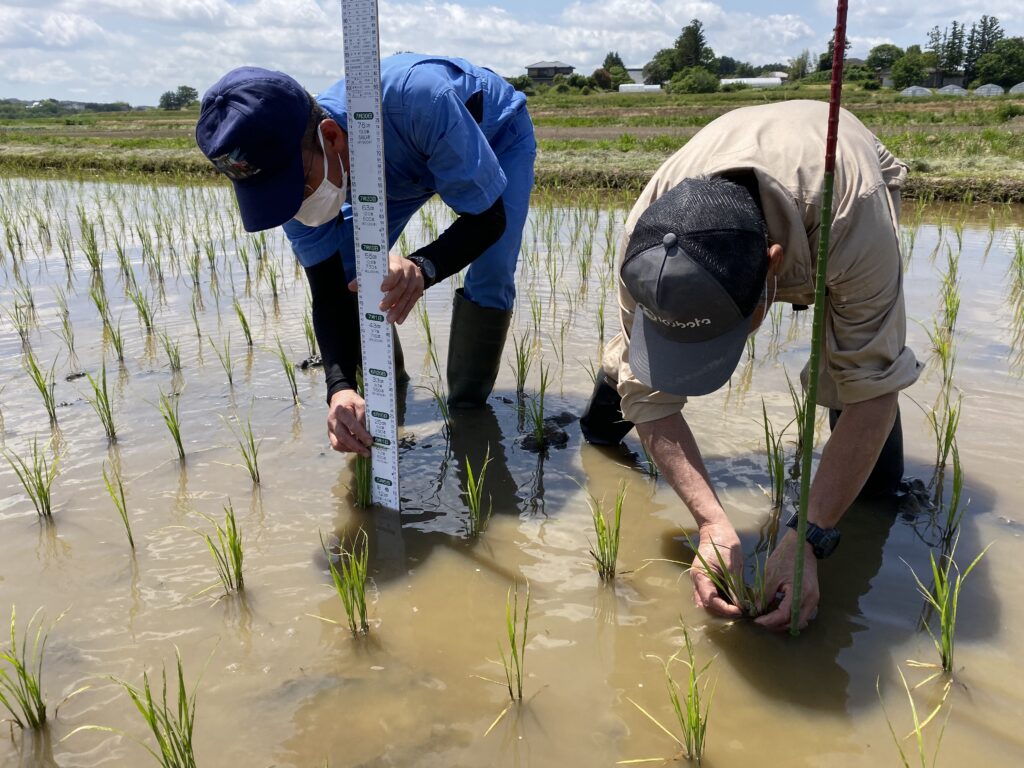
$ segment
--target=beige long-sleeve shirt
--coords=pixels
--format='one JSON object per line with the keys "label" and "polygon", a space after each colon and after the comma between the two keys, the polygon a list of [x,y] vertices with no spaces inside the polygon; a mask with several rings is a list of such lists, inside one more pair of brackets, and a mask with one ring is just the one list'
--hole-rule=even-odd
{"label": "beige long-sleeve shirt", "polygon": [[[833,205],[834,217],[830,236],[822,363],[819,381],[818,403],[836,408],[907,388],[919,377],[921,366],[905,343],[906,325],[898,231],[899,191],[907,170],[854,115],[842,110],[840,115]],[[789,101],[733,110],[707,125],[656,171],[628,216],[617,260],[620,267],[635,222],[652,202],[687,177],[751,171],[756,177],[770,242],[783,247],[783,259],[778,277],[777,301],[808,305],[813,302],[823,184],[828,104],[810,101]],[[629,336],[636,304],[619,278],[620,333],[608,344],[603,361],[604,371],[617,380],[625,418],[635,423],[650,422],[680,411],[687,398],[651,389],[636,379],[629,366]]]}

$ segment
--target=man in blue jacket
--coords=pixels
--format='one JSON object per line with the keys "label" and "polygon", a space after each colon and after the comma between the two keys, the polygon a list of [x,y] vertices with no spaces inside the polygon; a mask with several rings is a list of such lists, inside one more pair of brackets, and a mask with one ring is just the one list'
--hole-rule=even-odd
{"label": "man in blue jacket", "polygon": [[[447,365],[449,404],[456,408],[482,405],[490,393],[498,371],[515,297],[514,277],[533,181],[536,144],[524,96],[493,72],[457,58],[402,54],[383,59],[381,69],[389,240],[392,246],[416,211],[436,194],[458,214],[454,223],[433,242],[404,258],[391,255],[381,308],[392,323],[402,323],[424,290],[469,266],[464,283],[454,299]],[[250,232],[282,226],[309,281],[313,304],[313,320],[327,375],[329,436],[334,449],[367,454],[372,441],[364,426],[365,405],[354,389],[359,354],[352,210],[349,200],[348,120],[344,78],[314,99],[288,74],[244,66],[228,73],[205,93],[196,132],[198,145],[216,168],[232,180],[244,228]]]}

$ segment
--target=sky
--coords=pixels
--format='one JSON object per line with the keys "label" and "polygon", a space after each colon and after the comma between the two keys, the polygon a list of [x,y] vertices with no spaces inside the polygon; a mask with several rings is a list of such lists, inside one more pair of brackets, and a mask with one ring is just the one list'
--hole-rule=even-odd
{"label": "sky", "polygon": [[[315,93],[343,75],[340,0],[0,0],[0,98],[124,101],[134,104],[156,104],[162,92],[187,84],[202,93],[225,72],[239,65],[256,65],[286,71]],[[694,17],[701,20],[714,53],[758,64],[791,59],[806,48],[816,55],[825,49],[835,20],[835,5],[829,0],[804,0],[689,2],[678,0],[426,0],[380,0],[382,56],[404,50],[461,56],[505,75],[524,74],[526,64],[541,60],[562,60],[588,75],[611,50],[618,51],[628,66],[643,66],[658,49],[671,46],[680,29]],[[865,56],[872,45],[890,41],[902,47],[923,42],[931,26],[946,27],[953,19],[970,23],[986,13],[998,17],[1009,35],[1024,35],[1024,3],[1019,0],[933,0],[926,2],[851,0],[848,27],[852,56]]]}

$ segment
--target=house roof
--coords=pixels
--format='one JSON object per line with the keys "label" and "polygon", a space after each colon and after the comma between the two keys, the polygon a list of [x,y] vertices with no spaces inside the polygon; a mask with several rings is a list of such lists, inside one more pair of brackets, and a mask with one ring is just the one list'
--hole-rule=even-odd
{"label": "house roof", "polygon": [[552,68],[567,68],[574,69],[574,66],[558,61],[542,61],[527,65],[526,66],[527,69]]}

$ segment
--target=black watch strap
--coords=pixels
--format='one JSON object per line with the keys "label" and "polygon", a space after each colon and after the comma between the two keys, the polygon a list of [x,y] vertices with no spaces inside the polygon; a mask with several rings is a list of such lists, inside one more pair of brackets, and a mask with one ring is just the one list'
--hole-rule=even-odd
{"label": "black watch strap", "polygon": [[[840,541],[840,531],[834,528],[825,529],[807,521],[806,540],[811,546],[816,559],[824,559],[833,554]],[[798,526],[798,516],[794,515],[787,523],[787,527],[797,530]]]}
{"label": "black watch strap", "polygon": [[424,280],[424,291],[436,283],[437,273],[436,267],[431,260],[423,256],[414,254],[407,257],[409,261],[413,262],[420,270]]}

